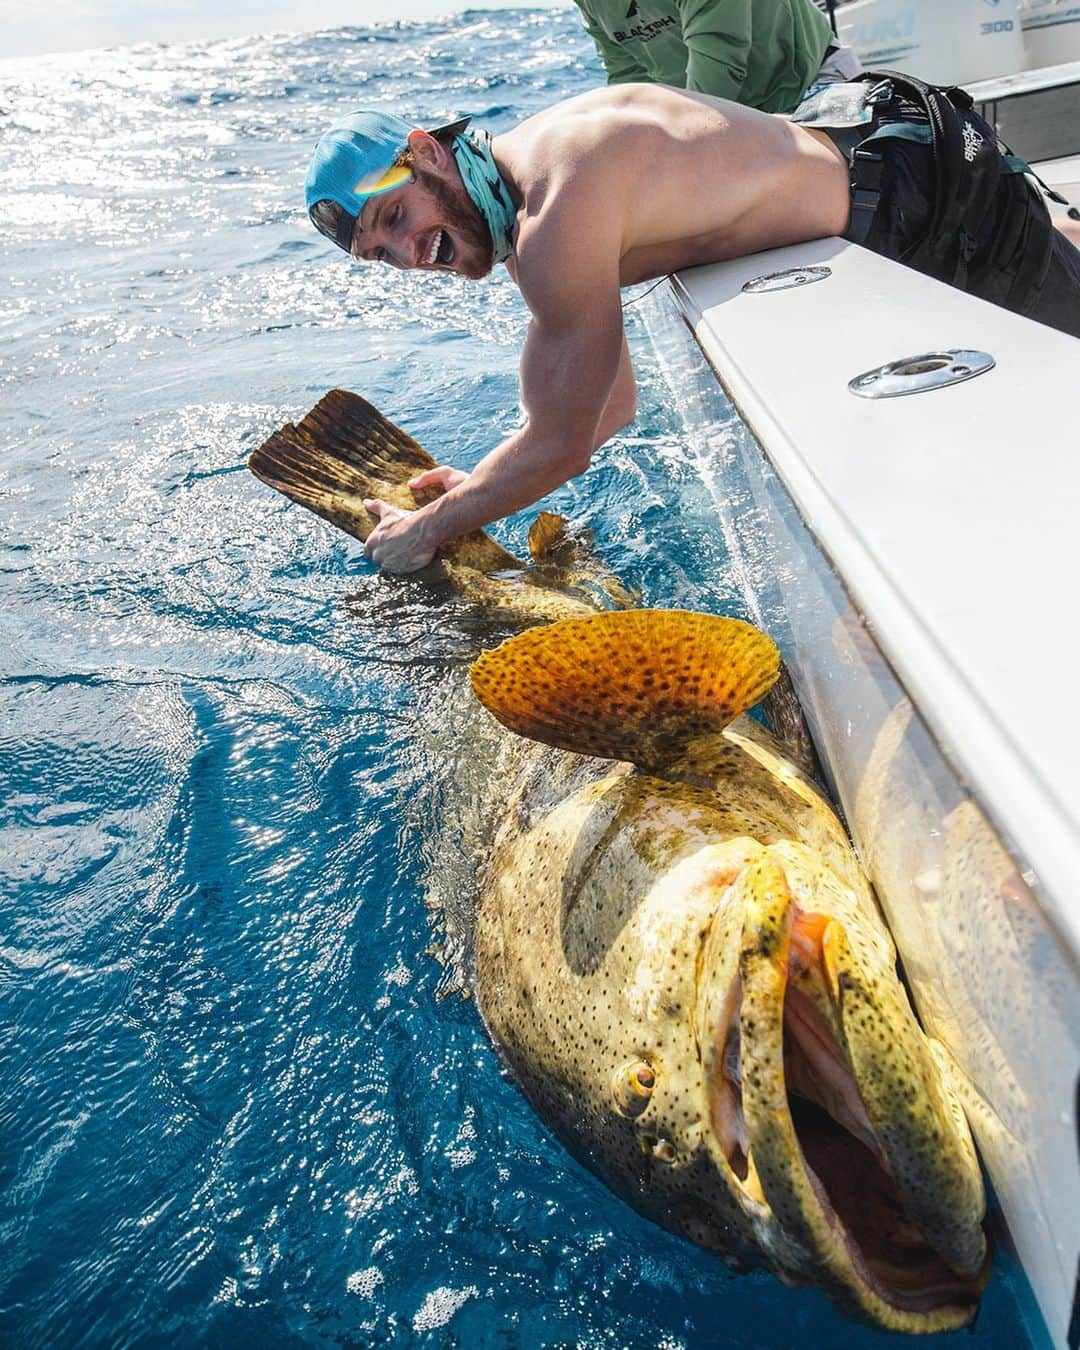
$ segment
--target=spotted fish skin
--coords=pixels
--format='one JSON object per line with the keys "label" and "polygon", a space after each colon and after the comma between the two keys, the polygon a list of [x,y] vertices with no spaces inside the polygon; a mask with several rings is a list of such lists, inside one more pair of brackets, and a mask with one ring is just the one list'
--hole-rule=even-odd
{"label": "spotted fish skin", "polygon": [[[699,1004],[698,967],[713,926],[730,920],[718,900],[759,847],[740,831],[742,808],[730,813],[711,794],[643,775],[606,773],[523,832],[509,826],[498,840],[480,910],[476,938],[476,991],[484,1021],[540,1115],[595,1170],[651,1217],[711,1250],[745,1261],[757,1247],[747,1204],[736,1199],[739,1181],[715,1145],[700,1037],[706,1033]],[[621,1078],[643,1063],[659,1084],[642,1104],[620,1099]]]}
{"label": "spotted fish skin", "polygon": [[[553,767],[567,751],[535,746],[486,868],[476,936],[476,994],[487,1028],[537,1112],[576,1155],[644,1215],[740,1265],[755,1254],[788,1282],[818,1284],[850,1314],[886,1328],[915,1332],[945,1330],[970,1321],[986,1271],[982,1185],[970,1134],[896,976],[894,947],[842,827],[827,804],[759,725],[740,715],[738,692],[710,722],[710,707],[740,686],[749,698],[760,682],[752,669],[717,673],[714,649],[697,654],[708,670],[706,694],[682,690],[659,708],[636,691],[664,685],[665,659],[647,673],[644,632],[655,620],[658,640],[686,667],[687,646],[671,639],[678,618],[641,612],[559,624],[504,643],[509,670],[491,653],[474,667],[474,688],[503,724],[564,748],[577,740],[593,755],[619,753],[620,765],[576,756],[577,778]],[[629,664],[610,672],[621,631],[632,638]],[[589,668],[590,630],[603,629],[597,664]],[[692,616],[682,633],[692,645],[702,616]],[[567,659],[558,629],[569,629],[575,656]],[[559,777],[571,786],[561,797],[545,785]],[[681,743],[676,728],[684,715],[691,732]]]}
{"label": "spotted fish skin", "polygon": [[[484,785],[502,821],[483,872],[474,954],[476,992],[489,1032],[537,1110],[570,1148],[641,1212],[739,1266],[761,1259],[786,1281],[818,1284],[849,1313],[886,1328],[921,1333],[961,1326],[973,1314],[986,1271],[981,1180],[964,1117],[896,977],[894,948],[841,826],[822,798],[758,724],[742,716],[776,681],[780,660],[772,642],[745,623],[674,611],[594,612],[635,602],[559,518],[544,517],[530,535],[531,568],[479,531],[447,544],[424,577],[434,603],[449,594],[476,607],[476,632],[539,624],[476,663],[472,687],[508,731],[460,720],[473,759],[506,768]],[[299,424],[282,426],[251,457],[252,472],[279,491],[361,540],[375,526],[362,501],[373,496],[411,510],[436,490],[413,491],[409,480],[435,464],[415,441],[357,395],[338,390],[324,397]]]}

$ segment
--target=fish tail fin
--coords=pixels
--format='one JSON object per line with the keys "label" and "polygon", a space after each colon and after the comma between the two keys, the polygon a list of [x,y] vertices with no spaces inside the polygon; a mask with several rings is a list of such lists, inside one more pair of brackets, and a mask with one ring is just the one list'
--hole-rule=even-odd
{"label": "fish tail fin", "polygon": [[[378,521],[363,506],[364,499],[377,498],[403,510],[414,510],[441,495],[439,487],[412,491],[409,480],[437,464],[415,440],[359,395],[338,388],[327,393],[298,424],[287,423],[274,432],[250,457],[248,467],[262,481],[360,540],[366,540]],[[448,562],[486,573],[521,568],[521,563],[482,531],[474,531],[446,543],[438,551]]]}
{"label": "fish tail fin", "polygon": [[717,735],[735,718],[757,702],[777,677],[780,655],[771,639],[743,621],[682,611],[636,610],[572,619],[519,635],[486,653],[473,666],[471,683],[480,701],[499,721],[520,735],[580,753],[630,762],[655,773],[681,756],[696,740]]}

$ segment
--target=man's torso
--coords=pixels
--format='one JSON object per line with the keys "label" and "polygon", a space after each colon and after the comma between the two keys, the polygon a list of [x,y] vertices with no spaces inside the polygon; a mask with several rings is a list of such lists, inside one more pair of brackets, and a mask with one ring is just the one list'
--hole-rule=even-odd
{"label": "man's torso", "polygon": [[557,232],[563,249],[589,250],[593,236],[615,234],[621,286],[687,267],[845,230],[850,195],[846,165],[826,136],[792,125],[788,120],[720,100],[658,86],[628,85],[594,91],[554,106],[495,140],[495,151],[524,200],[518,219],[518,265],[546,231]]}

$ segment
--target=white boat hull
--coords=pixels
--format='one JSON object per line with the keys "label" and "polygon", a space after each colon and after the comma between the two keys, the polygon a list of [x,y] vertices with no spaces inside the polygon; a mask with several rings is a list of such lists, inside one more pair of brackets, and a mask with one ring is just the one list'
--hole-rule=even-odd
{"label": "white boat hull", "polygon": [[[749,615],[778,638],[831,781],[885,911],[924,1025],[947,1046],[966,1079],[968,1112],[1014,1243],[1055,1344],[1067,1341],[1080,1246],[1076,1084],[1080,1070],[1080,902],[1080,724],[1062,696],[1080,657],[1072,591],[1080,468],[1066,406],[1080,361],[1077,342],[834,239],[697,269],[674,278],[676,304],[701,345],[676,360],[678,319],[657,303],[654,327],[694,454],[712,495]],[[876,402],[852,396],[847,382],[873,365],[941,347],[982,347],[997,359],[993,371],[947,389]],[[829,267],[827,280],[775,293],[747,294],[740,288],[756,275],[796,265]],[[710,364],[742,417],[741,423],[718,395]]]}
{"label": "white boat hull", "polygon": [[853,48],[866,68],[897,69],[935,84],[963,84],[1024,68],[1027,59],[1017,0],[934,0],[933,5],[914,0],[857,0],[836,10],[839,39]]}
{"label": "white boat hull", "polygon": [[1020,0],[1020,13],[1027,68],[1033,69],[1080,60],[1080,0]]}

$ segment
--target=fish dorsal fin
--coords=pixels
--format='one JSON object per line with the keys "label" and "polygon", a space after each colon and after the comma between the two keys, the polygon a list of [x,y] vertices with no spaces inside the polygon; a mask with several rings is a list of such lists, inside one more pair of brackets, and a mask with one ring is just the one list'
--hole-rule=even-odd
{"label": "fish dorsal fin", "polygon": [[[378,522],[363,507],[364,498],[378,498],[402,509],[414,510],[441,495],[439,487],[415,492],[407,486],[409,479],[437,464],[417,442],[361,396],[337,388],[324,396],[298,424],[286,423],[249,457],[249,467],[262,481],[360,540],[365,540]],[[443,544],[438,553],[450,563],[485,573],[522,568],[522,563],[479,529]]]}
{"label": "fish dorsal fin", "polygon": [[533,522],[528,535],[528,545],[531,558],[540,575],[547,574],[550,580],[583,589],[591,593],[599,592],[605,603],[621,609],[637,607],[641,597],[626,587],[609,569],[596,551],[593,533],[586,527],[572,527],[564,516],[542,510]]}
{"label": "fish dorsal fin", "polygon": [[537,566],[567,567],[574,560],[576,552],[573,541],[568,532],[568,521],[561,515],[547,511],[540,511],[534,520],[528,535],[528,545],[531,558]]}
{"label": "fish dorsal fin", "polygon": [[517,734],[582,754],[631,762],[654,773],[682,755],[693,742],[718,733],[765,694],[779,673],[779,653],[771,638],[740,620],[682,611],[634,610],[567,620],[516,636],[481,657],[472,668],[472,685],[480,701],[498,720]]}

